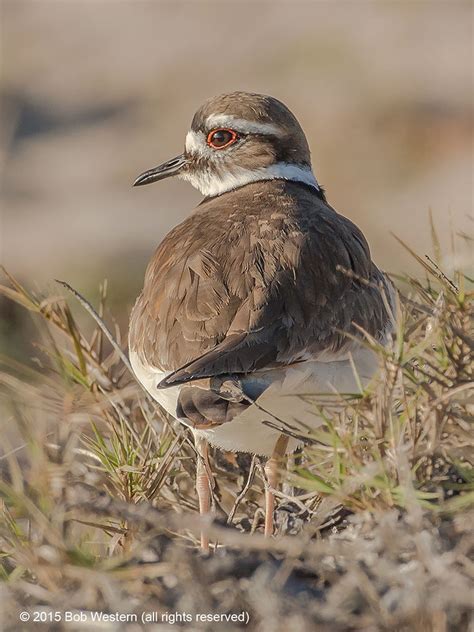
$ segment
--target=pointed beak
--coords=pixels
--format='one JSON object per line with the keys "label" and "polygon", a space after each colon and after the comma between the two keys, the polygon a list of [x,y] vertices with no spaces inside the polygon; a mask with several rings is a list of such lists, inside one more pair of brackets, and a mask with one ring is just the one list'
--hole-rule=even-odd
{"label": "pointed beak", "polygon": [[177,175],[187,162],[186,156],[182,154],[162,164],[143,173],[134,181],[133,186],[140,186],[148,184],[173,176]]}

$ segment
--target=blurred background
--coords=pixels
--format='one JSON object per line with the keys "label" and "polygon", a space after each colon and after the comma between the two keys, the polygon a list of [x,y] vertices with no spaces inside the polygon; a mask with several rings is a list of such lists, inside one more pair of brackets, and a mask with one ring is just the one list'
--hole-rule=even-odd
{"label": "blurred background", "polygon": [[[433,252],[429,218],[430,208],[442,242],[445,270],[468,263],[469,242],[461,236],[472,228],[473,167],[472,120],[472,2],[377,1],[301,2],[59,1],[3,0],[1,53],[2,143],[2,260],[10,272],[32,287],[54,288],[53,278],[65,279],[96,304],[99,281],[108,278],[110,298],[123,324],[141,285],[146,262],[166,232],[188,214],[201,196],[183,181],[173,180],[134,190],[130,184],[140,172],[180,153],[194,111],[209,96],[236,89],[268,93],[285,102],[299,119],[310,141],[315,172],[333,206],[360,226],[368,238],[376,261],[389,272],[414,271],[417,266],[391,235],[395,233],[421,254]],[[3,334],[13,346],[19,327],[17,311],[4,302]],[[451,234],[458,234],[455,253],[451,244]]]}

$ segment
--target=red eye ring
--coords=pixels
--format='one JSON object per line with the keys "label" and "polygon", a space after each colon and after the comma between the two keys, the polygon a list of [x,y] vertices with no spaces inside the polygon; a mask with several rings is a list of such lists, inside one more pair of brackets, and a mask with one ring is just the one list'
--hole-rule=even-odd
{"label": "red eye ring", "polygon": [[217,128],[210,131],[207,137],[207,144],[214,149],[218,149],[218,150],[226,148],[230,145],[237,141],[238,135],[234,130],[226,128]]}

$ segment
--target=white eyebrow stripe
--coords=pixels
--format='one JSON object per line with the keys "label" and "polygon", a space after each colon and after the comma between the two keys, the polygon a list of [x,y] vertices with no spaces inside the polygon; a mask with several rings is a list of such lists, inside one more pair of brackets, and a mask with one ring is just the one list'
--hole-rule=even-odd
{"label": "white eyebrow stripe", "polygon": [[197,132],[192,130],[187,133],[185,141],[185,148],[188,153],[193,154],[202,154],[204,149],[206,146],[204,134],[201,132]]}
{"label": "white eyebrow stripe", "polygon": [[218,127],[228,127],[238,132],[244,133],[250,133],[268,135],[282,136],[283,132],[281,128],[271,123],[260,123],[243,119],[239,119],[232,115],[220,114],[211,114],[206,120],[206,128],[210,129]]}

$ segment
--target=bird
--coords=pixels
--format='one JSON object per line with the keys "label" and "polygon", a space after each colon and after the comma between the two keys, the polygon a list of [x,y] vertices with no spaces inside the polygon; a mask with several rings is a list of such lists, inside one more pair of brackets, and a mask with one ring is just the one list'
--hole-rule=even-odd
{"label": "bird", "polygon": [[[188,217],[165,236],[149,262],[141,292],[131,312],[129,331],[129,358],[137,378],[144,388],[172,417],[192,429],[197,452],[196,485],[200,515],[210,514],[213,477],[209,462],[209,445],[226,451],[247,453],[265,458],[265,536],[272,536],[279,463],[301,445],[301,435],[294,428],[314,428],[324,422],[315,412],[313,397],[334,393],[356,393],[372,379],[377,370],[377,357],[367,339],[387,345],[394,328],[394,288],[388,277],[374,264],[366,238],[357,226],[331,207],[313,172],[308,142],[299,121],[284,103],[271,96],[238,91],[210,98],[196,111],[181,154],[141,174],[133,183],[137,187],[175,176],[192,184],[204,197]],[[209,553],[209,537],[202,531],[200,548]]]}

